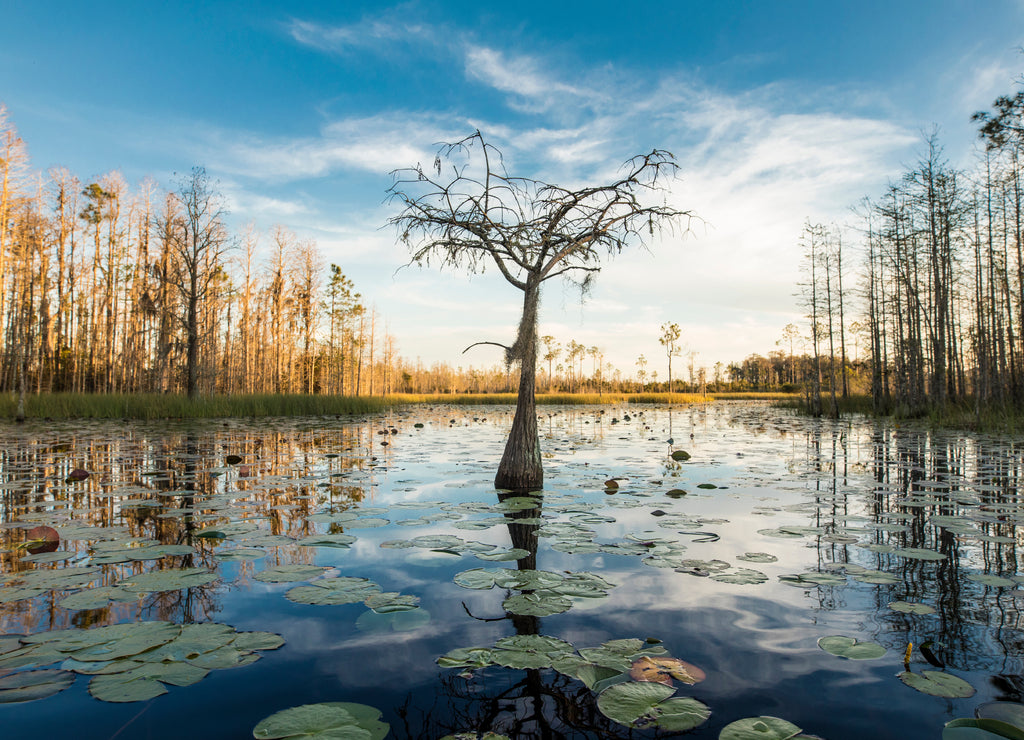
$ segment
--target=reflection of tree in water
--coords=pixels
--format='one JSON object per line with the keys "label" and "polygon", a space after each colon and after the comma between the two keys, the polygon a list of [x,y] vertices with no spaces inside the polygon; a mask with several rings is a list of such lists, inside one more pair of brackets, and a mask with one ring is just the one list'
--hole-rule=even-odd
{"label": "reflection of tree in water", "polygon": [[[1012,588],[988,585],[969,579],[968,575],[1017,575],[1018,495],[1024,475],[1022,452],[1005,442],[896,429],[878,424],[871,434],[870,472],[873,490],[849,492],[852,481],[847,478],[850,456],[844,429],[836,426],[816,426],[808,435],[808,461],[815,476],[815,522],[826,534],[842,529],[848,515],[864,514],[871,532],[868,543],[860,533],[861,544],[930,550],[946,556],[938,561],[917,560],[883,552],[871,553],[846,544],[838,546],[820,535],[817,539],[819,565],[853,562],[857,552],[874,560],[867,566],[896,576],[898,583],[872,586],[873,607],[882,626],[875,638],[896,649],[930,640],[943,646],[935,650],[949,667],[968,670],[986,670],[1001,673],[1003,689],[1011,693],[1022,669],[1024,615],[1017,605]],[[896,612],[887,605],[895,600],[925,603],[936,608],[936,614],[920,616]],[[826,610],[839,606],[830,600],[844,588],[818,590],[819,606]]]}
{"label": "reflection of tree in water", "polygon": [[[492,732],[523,740],[575,738],[631,738],[637,736],[635,732],[608,719],[597,708],[595,694],[582,683],[551,669],[512,669],[493,666],[483,670],[485,675],[464,676],[449,670],[441,676],[439,697],[429,709],[420,709],[412,705],[411,697],[397,711],[405,726],[392,728],[398,737],[422,739],[435,738],[458,732]],[[512,547],[528,551],[528,555],[516,561],[518,570],[537,570],[537,560],[539,523],[516,521],[539,519],[541,515],[541,498],[537,497],[537,507],[504,513]],[[502,617],[471,617],[484,621],[509,621],[516,635],[541,635],[541,618],[534,616],[519,615],[506,612]],[[498,492],[499,503],[522,494]],[[494,675],[499,672],[503,673],[500,680]],[[441,706],[441,697],[448,701]]]}
{"label": "reflection of tree in water", "polygon": [[[158,428],[132,423],[121,426],[81,424],[54,429],[31,425],[19,429],[17,437],[0,449],[0,522],[15,522],[22,518],[60,528],[112,528],[103,535],[128,542],[192,546],[195,553],[105,565],[93,586],[112,586],[125,578],[151,571],[198,567],[217,571],[216,553],[225,542],[196,535],[203,529],[251,519],[271,533],[297,537],[309,533],[308,515],[323,503],[334,513],[358,505],[372,483],[371,447],[377,424],[368,420],[362,424],[319,425],[302,430],[291,423],[270,422],[259,432],[227,423],[163,424]],[[110,603],[97,609],[67,610],[58,605],[69,591],[50,591],[33,598],[0,604],[0,625],[8,632],[31,632],[73,626],[87,627],[141,619],[156,619],[187,623],[209,620],[220,608],[217,597],[222,585],[216,584],[148,594],[137,603]],[[59,571],[65,565],[21,562],[23,551],[0,552],[0,572],[7,574],[38,569]],[[268,548],[267,562],[300,562],[314,557],[313,549],[286,545]],[[88,557],[96,539],[77,533],[61,541],[60,548]],[[0,550],[14,547],[25,539],[25,528],[0,529]],[[84,481],[67,483],[68,474],[79,468],[91,473]],[[253,561],[239,561],[236,567],[241,578],[253,571]],[[241,463],[227,465],[227,455],[240,456]],[[155,498],[153,505],[133,503]]]}

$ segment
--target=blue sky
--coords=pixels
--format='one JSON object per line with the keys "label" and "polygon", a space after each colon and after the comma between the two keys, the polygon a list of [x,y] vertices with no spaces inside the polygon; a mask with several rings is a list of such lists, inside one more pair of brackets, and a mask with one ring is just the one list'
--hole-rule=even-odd
{"label": "blue sky", "polygon": [[874,196],[920,157],[922,134],[936,125],[951,163],[969,167],[976,142],[969,115],[1012,90],[1024,67],[1024,4],[1023,0],[878,2],[533,2],[494,5],[476,2],[103,2],[39,2],[12,2],[0,27],[0,99],[26,142],[36,170],[64,165],[85,181],[117,169],[133,184],[148,176],[167,187],[196,164],[206,166],[229,201],[232,221],[267,229],[278,223],[318,242],[328,261],[338,263],[385,318],[403,356],[486,366],[499,360],[494,347],[458,354],[474,340],[508,341],[514,332],[521,295],[495,275],[467,276],[416,268],[399,270],[407,255],[384,224],[393,210],[384,202],[391,169],[432,161],[436,142],[456,140],[478,128],[504,152],[511,172],[563,184],[602,182],[628,157],[658,147],[674,152],[682,168],[669,200],[704,219],[687,238],[670,237],[610,261],[584,304],[572,289],[549,285],[542,304],[541,332],[598,346],[628,376],[641,352],[666,376],[658,335],[661,322],[679,322],[685,343],[706,366],[772,350],[786,323],[802,321],[797,292],[800,229],[805,220],[857,224],[849,209],[865,195]]}

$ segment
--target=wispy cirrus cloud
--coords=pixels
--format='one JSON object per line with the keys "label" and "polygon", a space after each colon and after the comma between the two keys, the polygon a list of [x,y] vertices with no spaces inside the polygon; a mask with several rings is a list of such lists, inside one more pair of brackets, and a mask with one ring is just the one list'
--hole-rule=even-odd
{"label": "wispy cirrus cloud", "polygon": [[207,157],[221,170],[235,174],[271,180],[296,180],[322,177],[344,171],[359,171],[383,176],[393,170],[431,161],[435,154],[433,143],[465,135],[467,123],[455,116],[397,113],[339,119],[322,127],[317,135],[296,138],[268,137],[236,132],[219,132],[207,142]]}
{"label": "wispy cirrus cloud", "polygon": [[383,49],[401,43],[436,44],[444,37],[435,26],[407,21],[399,6],[376,17],[368,16],[354,23],[345,25],[332,25],[299,19],[292,19],[286,26],[288,34],[298,43],[328,53],[343,54],[359,49]]}

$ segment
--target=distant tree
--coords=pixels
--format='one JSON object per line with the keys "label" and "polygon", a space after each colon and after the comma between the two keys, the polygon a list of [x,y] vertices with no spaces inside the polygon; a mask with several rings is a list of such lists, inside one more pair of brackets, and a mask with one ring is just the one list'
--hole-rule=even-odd
{"label": "distant tree", "polygon": [[661,181],[678,169],[672,154],[658,149],[626,161],[618,178],[610,183],[573,189],[528,178],[514,177],[505,170],[501,153],[478,132],[441,148],[434,162],[434,174],[427,174],[420,166],[397,171],[389,193],[403,208],[390,222],[411,250],[412,262],[479,272],[486,265],[494,265],[508,282],[523,293],[523,310],[514,344],[504,347],[507,363],[519,363],[520,375],[516,413],[495,480],[497,489],[537,490],[543,487],[543,474],[535,408],[538,309],[542,282],[557,277],[573,278],[585,291],[604,259],[654,234],[655,230],[691,215],[666,204],[646,205],[639,196],[662,188]]}
{"label": "distant tree", "polygon": [[637,375],[638,381],[640,385],[640,390],[643,391],[647,374],[646,369],[648,362],[643,353],[637,358],[636,364],[638,368]]}
{"label": "distant tree", "polygon": [[181,320],[186,330],[186,389],[189,398],[194,398],[198,391],[198,382],[200,338],[200,310],[205,300],[211,296],[215,281],[220,277],[223,259],[230,243],[223,220],[225,213],[220,195],[212,188],[204,167],[195,167],[190,175],[182,180],[174,196],[179,208],[172,213],[173,223],[160,225],[169,238],[168,246],[181,270],[168,276],[181,298],[185,313]]}
{"label": "distant tree", "polygon": [[775,343],[780,346],[788,345],[789,371],[789,383],[796,383],[794,352],[794,342],[800,338],[799,327],[793,323],[788,323],[783,330],[782,338]]}
{"label": "distant tree", "polygon": [[659,342],[665,349],[668,360],[668,391],[672,393],[672,358],[681,355],[681,348],[678,342],[681,335],[680,327],[674,322],[666,323],[661,326],[662,335],[659,338]]}
{"label": "distant tree", "polygon": [[559,356],[561,349],[559,343],[555,341],[555,337],[551,335],[546,335],[540,338],[544,344],[545,348],[543,359],[548,362],[548,391],[551,392],[552,388],[552,363]]}

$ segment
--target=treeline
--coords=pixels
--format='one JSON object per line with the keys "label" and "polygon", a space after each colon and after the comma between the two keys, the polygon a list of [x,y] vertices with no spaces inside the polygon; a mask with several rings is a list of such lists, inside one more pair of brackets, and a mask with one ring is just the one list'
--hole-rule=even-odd
{"label": "treeline", "polygon": [[86,183],[60,167],[43,174],[30,172],[25,145],[0,106],[0,328],[0,390],[36,392],[169,393],[381,393],[396,385],[395,341],[337,265],[327,265],[315,242],[301,240],[282,226],[262,235],[251,229],[232,234],[226,223],[223,199],[201,168],[182,178],[177,189],[168,193],[147,181],[132,189],[116,171]]}
{"label": "treeline", "polygon": [[1024,92],[997,99],[991,111],[975,114],[983,150],[971,170],[957,170],[944,158],[937,134],[926,137],[924,157],[877,198],[864,200],[858,249],[848,249],[838,228],[808,223],[802,238],[806,258],[803,297],[810,321],[813,370],[807,389],[812,412],[837,414],[838,399],[848,394],[851,368],[845,343],[854,331],[863,339],[868,355],[869,388],[876,412],[914,415],[969,405],[976,410],[1019,411],[1024,407],[1024,232]]}

